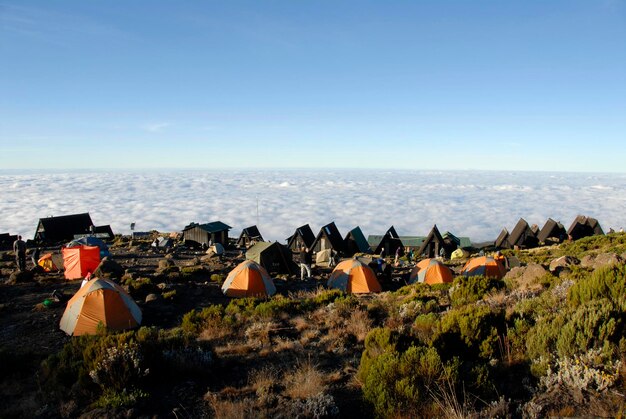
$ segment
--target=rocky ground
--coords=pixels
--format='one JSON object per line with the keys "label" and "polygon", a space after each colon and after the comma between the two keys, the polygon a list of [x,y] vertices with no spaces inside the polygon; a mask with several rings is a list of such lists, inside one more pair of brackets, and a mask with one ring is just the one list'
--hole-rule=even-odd
{"label": "rocky ground", "polygon": [[[73,387],[58,393],[49,387],[50,379],[42,366],[50,355],[58,354],[78,339],[67,336],[58,326],[66,304],[51,299],[54,290],[68,298],[79,289],[81,281],[65,281],[62,273],[44,273],[37,270],[15,277],[12,252],[0,252],[0,396],[4,402],[0,417],[353,417],[387,416],[364,399],[364,384],[358,374],[368,334],[375,326],[421,342],[428,342],[431,331],[417,327],[419,316],[435,313],[441,318],[464,308],[455,306],[454,294],[457,284],[430,292],[421,288],[405,287],[410,267],[399,268],[383,279],[383,294],[345,298],[326,294],[324,285],[331,269],[321,267],[314,270],[314,279],[302,282],[296,275],[282,275],[275,279],[278,295],[266,303],[258,302],[235,304],[221,293],[220,284],[231,269],[244,259],[238,252],[229,252],[221,259],[196,250],[177,247],[169,254],[156,251],[148,243],[119,239],[111,248],[112,255],[99,274],[113,277],[125,287],[143,310],[142,330],[164,331],[171,336],[184,332],[184,348],[210,348],[210,363],[195,359],[197,352],[177,361],[177,371],[165,380],[151,373],[141,388],[149,394],[136,403],[120,403],[97,388]],[[460,402],[454,412],[432,401],[428,407],[396,411],[393,416],[450,416],[499,417],[588,416],[613,416],[623,411],[624,401],[621,377],[603,392],[559,386],[543,387],[531,376],[523,333],[518,343],[511,332],[494,347],[501,347],[489,362],[501,396],[483,402],[478,396],[470,403]],[[579,246],[571,245],[512,252],[506,254],[514,264],[501,286],[479,296],[476,306],[486,306],[511,324],[532,302],[534,313],[548,313],[545,301],[558,305],[567,303],[568,288],[600,268],[623,264],[626,241],[622,238]],[[223,307],[215,318],[203,308]],[[457,273],[462,261],[450,265]],[[159,342],[170,342],[172,338],[159,338]],[[420,399],[437,399],[431,394]],[[621,313],[615,321],[624,322]],[[185,315],[195,309],[196,316]]]}

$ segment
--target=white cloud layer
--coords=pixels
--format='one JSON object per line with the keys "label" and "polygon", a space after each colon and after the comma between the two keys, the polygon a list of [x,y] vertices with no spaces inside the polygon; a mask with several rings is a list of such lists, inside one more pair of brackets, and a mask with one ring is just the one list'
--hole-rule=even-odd
{"label": "white cloud layer", "polygon": [[220,220],[232,226],[231,236],[237,236],[243,228],[257,223],[257,200],[259,228],[265,239],[283,241],[300,225],[309,223],[315,233],[326,223],[335,221],[342,235],[358,224],[365,234],[382,234],[393,224],[400,235],[426,235],[434,224],[459,236],[468,236],[474,241],[494,240],[504,226],[511,230],[520,217],[541,227],[549,217],[561,221],[567,229],[577,214],[596,217],[604,229],[626,227],[626,174],[596,174],[492,172],[328,171],[243,171],[49,172],[14,173],[0,171],[0,231],[32,237],[39,218],[85,212],[89,212],[96,225],[110,224],[116,233],[128,234],[130,222],[136,222],[136,230],[180,231],[188,223]]}

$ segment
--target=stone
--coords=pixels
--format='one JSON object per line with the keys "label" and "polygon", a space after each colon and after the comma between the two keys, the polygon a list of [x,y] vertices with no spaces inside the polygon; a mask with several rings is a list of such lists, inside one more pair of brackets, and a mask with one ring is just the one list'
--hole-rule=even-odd
{"label": "stone", "polygon": [[160,298],[159,297],[157,294],[151,293],[146,296],[145,301],[147,303],[154,301],[156,301]]}

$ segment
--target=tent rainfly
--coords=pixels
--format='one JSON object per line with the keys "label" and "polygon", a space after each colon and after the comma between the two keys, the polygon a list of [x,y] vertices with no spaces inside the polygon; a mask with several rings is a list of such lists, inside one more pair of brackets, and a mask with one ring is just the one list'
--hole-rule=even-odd
{"label": "tent rainfly", "polygon": [[228,275],[221,289],[225,295],[231,297],[268,297],[276,293],[276,288],[271,278],[266,270],[259,264],[251,260],[246,260],[233,269]]}
{"label": "tent rainfly", "polygon": [[89,273],[93,273],[100,263],[100,248],[96,246],[77,246],[79,247],[65,248],[62,249],[63,260],[65,269],[65,278],[71,280],[84,278]]}
{"label": "tent rainfly", "polygon": [[413,284],[417,282],[432,285],[432,284],[447,283],[451,283],[453,280],[453,275],[451,270],[441,262],[433,258],[431,259],[425,259],[419,262],[413,269],[410,275],[409,283]]}
{"label": "tent rainfly", "polygon": [[133,328],[141,324],[142,314],[140,309],[132,298],[118,285],[106,279],[96,278],[85,283],[74,296],[68,301],[66,309],[60,322],[60,329],[72,336],[77,336],[87,334],[96,334],[100,324],[111,330],[123,330]]}
{"label": "tent rainfly", "polygon": [[351,259],[340,262],[334,269],[327,283],[327,287],[339,289],[347,293],[364,293],[381,292],[382,288],[373,271],[369,266],[356,259]]}

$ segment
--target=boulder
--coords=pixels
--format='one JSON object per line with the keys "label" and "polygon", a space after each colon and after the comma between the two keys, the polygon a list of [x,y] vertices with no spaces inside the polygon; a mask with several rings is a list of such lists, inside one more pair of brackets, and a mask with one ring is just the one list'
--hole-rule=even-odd
{"label": "boulder", "polygon": [[17,270],[13,272],[12,272],[7,282],[9,285],[13,285],[19,283],[30,282],[34,280],[34,273],[28,270],[22,271]]}
{"label": "boulder", "polygon": [[577,265],[579,262],[577,259],[571,256],[563,256],[558,258],[551,261],[549,267],[549,271],[557,274],[573,265]]}
{"label": "boulder", "polygon": [[112,278],[119,279],[125,274],[125,270],[120,264],[113,260],[108,257],[104,257],[94,272],[94,276],[104,278]]}
{"label": "boulder", "polygon": [[539,279],[546,275],[547,273],[546,269],[542,266],[538,264],[529,264],[529,265],[520,267],[516,267],[512,269],[505,275],[504,280],[515,281],[518,287],[523,288],[528,288],[533,285],[537,284]]}
{"label": "boulder", "polygon": [[160,298],[159,297],[157,294],[151,293],[146,296],[145,301],[147,303],[154,301],[156,301]]}
{"label": "boulder", "polygon": [[595,256],[591,255],[586,255],[582,258],[580,262],[581,266],[590,268],[595,269],[605,266],[617,264],[621,263],[623,260],[620,256],[614,253],[602,253]]}

